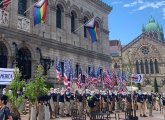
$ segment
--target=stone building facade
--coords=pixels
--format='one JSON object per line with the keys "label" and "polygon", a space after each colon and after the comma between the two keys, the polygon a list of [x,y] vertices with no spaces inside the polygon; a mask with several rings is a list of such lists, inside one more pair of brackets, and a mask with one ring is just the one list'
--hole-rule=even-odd
{"label": "stone building facade", "polygon": [[122,61],[119,62],[119,64],[123,64],[123,66],[130,64],[131,67],[132,65],[132,73],[139,74],[144,74],[144,81],[142,84],[143,90],[153,90],[154,83],[154,79],[156,79],[158,83],[159,89],[160,91],[164,91],[165,89],[164,85],[165,85],[165,41],[163,31],[163,27],[156,23],[153,17],[151,17],[148,24],[142,28],[142,34],[140,35],[128,44],[122,48]]}
{"label": "stone building facade", "polygon": [[[109,68],[111,63],[111,58],[109,52],[109,45],[108,15],[111,11],[112,8],[99,0],[49,0],[47,11],[47,16],[45,24],[33,25],[33,7],[25,13],[26,9],[33,5],[36,0],[32,1],[33,0],[13,0],[5,11],[1,9],[0,12],[0,67],[7,68],[13,68],[16,64],[22,72],[24,79],[31,80],[35,70],[36,66],[41,62],[46,70],[48,69],[47,73],[47,82],[56,83],[55,76],[55,66],[53,63],[57,57],[62,61],[68,59],[72,61],[73,70],[77,64],[81,66],[84,70],[91,65],[104,68]],[[99,34],[99,41],[92,43],[89,35],[86,29],[83,25],[86,22],[92,20],[90,19],[95,18],[95,21],[98,26]],[[77,30],[75,29],[80,28]]]}

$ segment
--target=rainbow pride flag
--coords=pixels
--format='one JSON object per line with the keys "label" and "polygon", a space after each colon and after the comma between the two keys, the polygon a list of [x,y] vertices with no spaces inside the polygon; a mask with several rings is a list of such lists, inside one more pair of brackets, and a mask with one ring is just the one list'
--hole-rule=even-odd
{"label": "rainbow pride flag", "polygon": [[48,0],[41,0],[37,2],[34,6],[34,25],[41,23],[44,23],[46,19],[46,15],[47,9]]}
{"label": "rainbow pride flag", "polygon": [[92,20],[85,25],[87,28],[91,38],[92,42],[92,43],[98,41],[99,40],[99,36],[98,27],[93,18]]}

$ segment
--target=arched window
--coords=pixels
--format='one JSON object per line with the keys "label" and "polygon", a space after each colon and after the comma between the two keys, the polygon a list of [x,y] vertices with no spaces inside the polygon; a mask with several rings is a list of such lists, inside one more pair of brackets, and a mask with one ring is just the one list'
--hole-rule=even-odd
{"label": "arched window", "polygon": [[56,16],[56,26],[57,28],[61,28],[62,24],[62,20],[61,22],[62,18],[62,11],[59,5],[57,5]]}
{"label": "arched window", "polygon": [[141,74],[144,74],[144,64],[142,60],[141,60],[140,64],[141,70]]}
{"label": "arched window", "polygon": [[18,14],[25,16],[26,16],[26,13],[23,13],[26,11],[27,7],[27,0],[18,0]]}
{"label": "arched window", "polygon": [[159,70],[158,63],[157,59],[155,59],[155,73],[159,73]]}
{"label": "arched window", "polygon": [[146,74],[149,74],[149,68],[147,58],[145,61],[145,66]]}
{"label": "arched window", "polygon": [[30,51],[26,48],[21,48],[18,52],[18,67],[22,74],[22,76],[24,79],[28,79],[31,78],[31,55]]}
{"label": "arched window", "polygon": [[76,20],[76,14],[73,10],[71,13],[71,32],[74,32],[75,31],[76,23],[75,18]]}
{"label": "arched window", "polygon": [[154,68],[152,58],[150,61],[150,73],[153,74],[154,74]]}
{"label": "arched window", "polygon": [[[84,37],[87,38],[87,29],[85,25],[84,26]],[[88,18],[86,17],[84,17],[84,25],[87,21],[88,23]]]}
{"label": "arched window", "polygon": [[137,74],[140,74],[139,65],[139,63],[137,59],[136,62],[136,70]]}
{"label": "arched window", "polygon": [[7,49],[5,45],[4,44],[0,42],[0,68],[7,68],[7,56],[8,52],[7,54]]}

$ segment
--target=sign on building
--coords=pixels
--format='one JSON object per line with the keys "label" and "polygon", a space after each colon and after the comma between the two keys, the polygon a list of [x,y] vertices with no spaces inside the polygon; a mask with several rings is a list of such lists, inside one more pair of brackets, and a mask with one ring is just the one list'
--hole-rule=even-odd
{"label": "sign on building", "polygon": [[0,85],[9,85],[12,80],[14,79],[14,69],[6,68],[0,68]]}

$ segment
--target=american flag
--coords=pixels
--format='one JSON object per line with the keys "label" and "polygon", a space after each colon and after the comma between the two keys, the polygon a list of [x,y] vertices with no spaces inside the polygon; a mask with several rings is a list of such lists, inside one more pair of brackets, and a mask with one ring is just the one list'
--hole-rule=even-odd
{"label": "american flag", "polygon": [[96,76],[95,67],[93,65],[93,68],[91,72],[91,76],[92,78],[91,83],[93,84],[97,84],[98,81],[97,80]]}
{"label": "american flag", "polygon": [[104,85],[111,88],[112,86],[112,82],[110,78],[110,76],[107,70],[105,70],[103,71],[104,79]]}
{"label": "american flag", "polygon": [[0,3],[0,7],[5,10],[11,2],[11,0],[2,0]]}
{"label": "american flag", "polygon": [[58,58],[56,58],[56,77],[58,81],[60,81],[62,77],[61,72],[61,66],[60,62]]}
{"label": "american flag", "polygon": [[126,85],[124,75],[121,71],[118,71],[117,79],[118,81],[118,92],[122,92],[126,91]]}
{"label": "american flag", "polygon": [[114,70],[112,70],[112,87],[114,87],[115,86],[117,81],[116,80],[116,71]]}
{"label": "american flag", "polygon": [[99,67],[97,70],[96,76],[98,80],[98,82],[101,82],[102,78],[101,72],[101,68]]}
{"label": "american flag", "polygon": [[77,84],[78,88],[81,88],[81,74],[79,74],[77,80]]}
{"label": "american flag", "polygon": [[68,75],[69,77],[68,71],[68,67],[69,65],[67,60],[64,60],[64,85],[67,86],[68,84]]}

